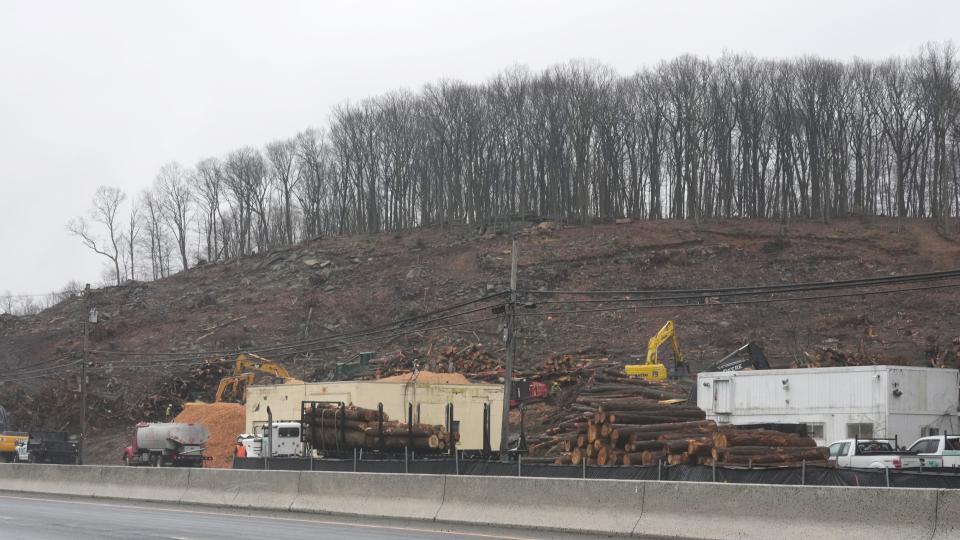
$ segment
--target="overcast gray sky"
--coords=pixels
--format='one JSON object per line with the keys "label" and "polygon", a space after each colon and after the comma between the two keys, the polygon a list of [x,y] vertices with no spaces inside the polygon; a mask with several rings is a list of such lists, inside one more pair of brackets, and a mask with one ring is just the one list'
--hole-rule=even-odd
{"label": "overcast gray sky", "polygon": [[72,280],[99,283],[103,259],[84,249],[64,228],[69,218],[85,213],[97,185],[116,185],[132,196],[150,184],[162,164],[174,160],[190,166],[203,157],[220,156],[237,147],[288,137],[309,126],[324,125],[330,108],[343,100],[356,100],[401,87],[412,89],[444,77],[478,82],[515,63],[538,69],[572,59],[595,59],[626,73],[687,52],[716,58],[724,51],[747,52],[768,58],[812,54],[847,59],[857,56],[872,58],[911,54],[927,41],[957,40],[960,1],[731,1],[452,1],[165,1],[161,2],[0,0],[0,261],[0,292],[45,293]]}

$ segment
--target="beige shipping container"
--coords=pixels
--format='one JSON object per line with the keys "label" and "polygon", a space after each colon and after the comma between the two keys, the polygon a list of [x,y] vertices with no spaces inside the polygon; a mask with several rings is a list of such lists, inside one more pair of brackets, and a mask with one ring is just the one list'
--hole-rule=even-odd
{"label": "beige shipping container", "polygon": [[338,401],[376,410],[378,403],[383,403],[385,413],[391,418],[406,422],[408,402],[414,404],[414,415],[419,404],[419,423],[442,425],[446,423],[446,405],[451,402],[454,407],[454,420],[459,422],[460,438],[459,448],[466,450],[481,450],[483,446],[483,405],[490,403],[490,446],[496,451],[500,444],[503,403],[503,386],[487,384],[446,384],[415,382],[348,381],[340,382],[252,386],[248,388],[246,405],[246,429],[248,433],[259,432],[259,428],[267,423],[267,406],[271,409],[274,421],[299,421],[302,401]]}

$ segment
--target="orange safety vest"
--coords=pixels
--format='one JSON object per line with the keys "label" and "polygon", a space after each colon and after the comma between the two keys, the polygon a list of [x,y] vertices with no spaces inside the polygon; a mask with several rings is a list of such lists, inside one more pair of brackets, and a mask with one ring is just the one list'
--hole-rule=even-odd
{"label": "orange safety vest", "polygon": [[242,443],[238,443],[236,447],[235,453],[237,457],[244,458],[246,457],[246,451],[245,447]]}

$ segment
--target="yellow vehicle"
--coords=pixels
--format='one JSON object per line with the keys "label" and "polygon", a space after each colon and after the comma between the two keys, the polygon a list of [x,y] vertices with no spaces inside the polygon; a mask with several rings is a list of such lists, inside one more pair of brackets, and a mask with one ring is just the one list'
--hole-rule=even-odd
{"label": "yellow vehicle", "polygon": [[18,454],[18,445],[27,443],[29,436],[27,433],[15,432],[3,432],[0,436],[0,459],[6,462],[11,462],[16,461]]}
{"label": "yellow vehicle", "polygon": [[256,372],[272,375],[276,379],[280,379],[282,383],[297,382],[284,367],[277,363],[252,353],[241,353],[236,360],[233,375],[225,377],[221,380],[217,390],[215,401],[221,403],[226,395],[234,400],[239,397],[245,402],[246,398],[246,388],[255,381]]}
{"label": "yellow vehicle", "polygon": [[649,340],[645,364],[625,365],[625,375],[656,381],[665,380],[668,375],[668,368],[658,359],[658,348],[670,340],[674,352],[675,362],[678,370],[683,367],[685,363],[676,334],[674,325],[672,321],[668,321],[655,336]]}

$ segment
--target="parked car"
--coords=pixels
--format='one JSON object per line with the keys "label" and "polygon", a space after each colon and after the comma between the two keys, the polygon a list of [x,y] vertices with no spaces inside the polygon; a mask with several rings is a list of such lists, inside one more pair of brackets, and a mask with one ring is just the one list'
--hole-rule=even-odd
{"label": "parked car", "polygon": [[911,446],[909,450],[915,453],[924,460],[923,466],[932,468],[947,467],[960,467],[960,435],[940,435],[934,436],[923,437],[914,442]]}
{"label": "parked car", "polygon": [[906,451],[898,451],[893,440],[879,439],[845,439],[832,443],[829,447],[829,460],[841,468],[890,468],[895,469],[918,468],[922,466],[922,459],[914,453]]}

